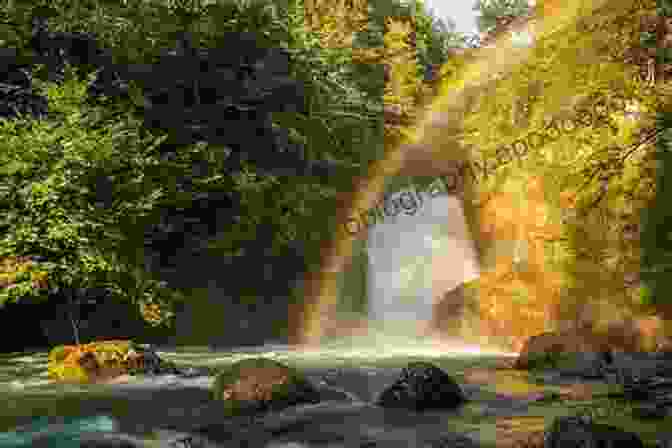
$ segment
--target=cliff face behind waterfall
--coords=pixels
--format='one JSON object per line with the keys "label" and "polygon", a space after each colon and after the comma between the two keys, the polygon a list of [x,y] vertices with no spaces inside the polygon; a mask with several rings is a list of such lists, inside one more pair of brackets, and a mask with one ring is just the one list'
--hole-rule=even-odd
{"label": "cliff face behind waterfall", "polygon": [[[479,308],[481,336],[502,340],[515,349],[528,337],[549,330],[592,327],[596,332],[609,315],[613,320],[637,310],[637,289],[623,286],[624,271],[636,277],[638,244],[627,241],[625,228],[639,229],[637,207],[646,189],[610,178],[594,184],[595,198],[583,191],[583,202],[575,199],[585,177],[576,176],[588,172],[587,161],[604,152],[606,147],[628,148],[634,146],[632,135],[641,138],[648,125],[620,107],[619,102],[610,103],[603,118],[590,101],[622,94],[630,101],[631,87],[644,85],[646,71],[629,74],[646,65],[605,50],[614,44],[599,41],[619,28],[617,14],[625,15],[626,7],[617,12],[599,1],[600,9],[589,16],[578,18],[536,46],[528,58],[507,60],[502,38],[508,33],[517,41],[527,28],[534,48],[534,28],[544,17],[505,18],[493,34],[483,39],[484,49],[469,50],[464,66],[483,56],[487,63],[467,88],[469,92],[433,112],[420,143],[406,155],[413,174],[440,175],[461,159],[492,163],[499,168],[490,170],[485,182],[466,181],[463,206],[480,255],[481,275],[474,287]],[[568,121],[591,137],[584,140],[564,128],[542,144],[527,141],[541,131],[538,118]],[[459,289],[444,296],[439,307],[438,326],[463,313]],[[609,193],[589,217],[573,219],[595,202],[601,188]],[[525,151],[509,158],[500,152],[523,140]],[[644,15],[628,22],[636,32],[648,29]],[[565,47],[562,52],[545,51],[549,42],[555,42],[556,34]],[[543,16],[551,17],[560,3],[544,2]],[[609,78],[609,88],[596,91],[594,78]],[[462,85],[457,80],[442,92],[446,95],[458,91]],[[589,70],[598,64],[613,65],[599,73]],[[638,108],[644,98],[636,97],[628,107]],[[592,121],[580,121],[580,114],[589,114]],[[625,129],[643,127],[640,135]],[[634,41],[630,52],[642,51]],[[485,53],[491,48],[493,62]],[[588,255],[570,258],[580,252]],[[610,254],[601,259],[600,251]],[[606,123],[613,127],[608,135]],[[631,195],[624,200],[624,191]]]}

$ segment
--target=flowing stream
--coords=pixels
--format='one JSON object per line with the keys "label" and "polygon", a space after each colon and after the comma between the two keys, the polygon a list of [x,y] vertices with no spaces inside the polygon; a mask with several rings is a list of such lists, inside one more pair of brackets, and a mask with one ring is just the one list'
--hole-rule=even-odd
{"label": "flowing stream", "polygon": [[[479,347],[459,345],[393,341],[373,346],[353,340],[335,341],[319,350],[299,351],[280,345],[214,352],[201,347],[159,348],[159,355],[180,365],[203,366],[220,368],[241,359],[259,356],[272,358],[299,369],[315,384],[337,371],[334,384],[354,398],[355,402],[325,404],[311,427],[316,428],[323,424],[337,432],[364,431],[371,434],[387,434],[401,442],[444,433],[465,435],[482,443],[482,447],[494,447],[502,440],[542,430],[557,416],[573,414],[578,408],[592,407],[604,399],[608,386],[597,382],[589,384],[596,396],[582,403],[562,400],[544,401],[551,393],[563,394],[576,383],[576,379],[560,382],[552,376],[536,375],[496,367],[512,359],[513,354],[481,351]],[[36,418],[46,418],[55,424],[70,416],[109,416],[119,422],[119,431],[137,435],[148,441],[155,440],[165,427],[189,428],[224,421],[216,415],[200,412],[211,404],[210,393],[213,377],[180,378],[176,376],[140,377],[108,384],[84,385],[55,384],[46,377],[47,352],[4,355],[0,358],[0,392],[4,406],[0,407],[0,425],[3,431],[10,431],[21,425],[33,423]],[[417,359],[432,362],[455,378],[467,395],[469,402],[457,410],[436,411],[415,415],[412,420],[399,417],[395,412],[370,405],[379,393],[397,378],[402,367]],[[655,435],[657,424],[620,418],[618,425],[627,425],[641,434]],[[316,445],[277,445],[309,448]],[[293,435],[289,430],[282,440],[290,440]],[[296,412],[310,414],[310,409]]]}

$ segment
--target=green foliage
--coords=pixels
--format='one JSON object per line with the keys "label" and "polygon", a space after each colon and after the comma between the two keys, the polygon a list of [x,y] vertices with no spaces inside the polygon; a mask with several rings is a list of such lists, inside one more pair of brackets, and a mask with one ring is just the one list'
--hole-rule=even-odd
{"label": "green foliage", "polygon": [[[394,6],[384,17],[380,14],[373,14],[374,20],[380,20],[386,17],[396,16],[401,17],[413,17],[415,28],[415,47],[417,58],[417,76],[423,78],[430,67],[434,65],[442,65],[448,60],[450,47],[461,47],[465,45],[465,36],[455,31],[455,24],[450,19],[446,20],[437,17],[433,11],[423,1],[417,0],[409,2],[393,2]],[[384,21],[380,21],[376,24],[381,33],[384,28]],[[374,9],[377,2],[372,2]]]}
{"label": "green foliage", "polygon": [[669,0],[658,0],[657,5],[657,13],[660,15],[669,17],[672,16],[672,2]]}
{"label": "green foliage", "polygon": [[[463,143],[474,150],[473,158],[487,163],[489,180],[476,186],[475,192],[496,192],[500,180],[518,172],[544,179],[545,199],[550,207],[548,223],[562,230],[562,236],[551,242],[558,250],[545,270],[563,273],[562,309],[569,314],[572,306],[588,301],[593,305],[608,303],[628,307],[634,305],[631,291],[626,291],[623,275],[639,269],[639,241],[626,238],[627,227],[637,228],[640,210],[651,196],[651,144],[644,144],[643,136],[650,130],[648,112],[656,109],[654,98],[658,95],[645,87],[632,65],[625,63],[621,55],[640,43],[639,18],[652,12],[650,6],[635,2],[621,8],[597,13],[544,38],[537,38],[528,59],[508,73],[481,88],[472,108],[465,114]],[[643,113],[640,122],[630,122],[623,116],[625,100],[640,104]],[[515,156],[511,147],[516,140],[526,144],[526,150]],[[571,193],[575,200],[572,207],[560,200],[565,193]],[[488,8],[503,7],[512,2],[488,2]],[[511,12],[491,12],[493,17]],[[632,130],[638,127],[643,131],[639,136]]]}
{"label": "green foliage", "polygon": [[657,305],[669,303],[669,292],[672,285],[669,274],[672,268],[672,214],[669,209],[669,197],[671,193],[672,179],[669,168],[672,164],[672,113],[666,111],[659,114],[656,126],[663,131],[657,142],[656,153],[656,159],[658,166],[656,173],[656,195],[644,213],[642,231],[642,280],[645,286],[642,290],[641,299],[644,305]]}
{"label": "green foliage", "polygon": [[344,313],[350,313],[361,316],[366,314],[367,299],[368,273],[369,260],[367,249],[367,239],[361,237],[353,242],[353,255],[349,263],[339,275],[339,305]]}
{"label": "green foliage", "polygon": [[321,44],[319,38],[305,28],[305,10],[303,1],[296,0],[285,15],[286,24],[287,42],[281,43],[293,56],[293,76],[303,82],[307,94],[308,108],[307,116],[294,115],[290,116],[277,114],[278,124],[295,130],[307,139],[307,145],[311,155],[329,156],[342,160],[366,164],[376,157],[363,148],[378,137],[382,110],[381,98],[375,98],[363,91],[354,76],[353,53],[352,48],[324,48]]}
{"label": "green foliage", "polygon": [[449,21],[447,22],[439,18],[430,10],[429,11],[425,5],[416,11],[415,19],[416,23],[417,46],[418,58],[422,68],[435,64],[441,65],[447,61],[448,57],[448,49],[452,46],[458,46],[462,43],[460,35],[454,31],[455,26],[453,22]]}
{"label": "green foliage", "polygon": [[[309,240],[307,257],[314,262],[320,258],[320,244],[333,234],[335,226],[336,192],[352,188],[352,178],[364,174],[370,163],[382,157],[384,153],[382,134],[382,99],[366,91],[366,87],[357,76],[360,72],[353,60],[353,48],[323,48],[318,36],[307,29],[303,0],[297,0],[290,3],[279,24],[285,32],[286,41],[278,43],[292,54],[292,76],[302,81],[306,93],[308,110],[306,115],[285,113],[272,115],[274,123],[284,128],[292,130],[295,140],[305,144],[310,157],[340,160],[361,165],[361,171],[353,172],[344,171],[342,178],[332,178],[310,186],[298,184],[283,185],[273,182],[258,192],[256,203],[265,207],[253,210],[251,216],[265,216],[273,222],[279,223],[282,230],[277,234],[286,242],[303,236]],[[269,195],[276,198],[277,209],[268,210]]]}
{"label": "green foliage", "polygon": [[496,27],[497,19],[506,15],[511,15],[517,17],[529,12],[528,0],[478,0],[472,9],[478,12],[477,21],[477,26],[480,33],[489,33]]}
{"label": "green foliage", "polygon": [[[128,275],[127,268],[115,256],[115,250],[124,240],[123,228],[128,219],[141,217],[154,207],[162,194],[161,189],[143,183],[143,174],[157,160],[150,154],[159,140],[155,137],[141,137],[139,124],[131,117],[114,125],[93,128],[84,124],[85,83],[74,78],[73,72],[69,70],[67,80],[61,87],[51,84],[41,85],[53,111],[53,118],[42,122],[31,122],[27,120],[5,120],[1,122],[0,164],[3,168],[0,178],[0,206],[2,210],[0,256],[42,255],[47,261],[36,263],[32,270],[46,272],[50,289],[106,286],[116,290],[122,297],[135,301],[145,300],[134,292],[147,282],[136,275]],[[0,290],[0,304],[42,294],[26,276],[13,287]],[[100,185],[100,175],[116,180],[107,185]]]}

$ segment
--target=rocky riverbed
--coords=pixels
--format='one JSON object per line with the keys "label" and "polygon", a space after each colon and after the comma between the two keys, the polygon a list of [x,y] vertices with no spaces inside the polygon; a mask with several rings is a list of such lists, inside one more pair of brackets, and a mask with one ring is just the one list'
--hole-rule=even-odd
{"label": "rocky riverbed", "polygon": [[[135,446],[190,447],[246,446],[263,448],[340,447],[419,447],[520,446],[519,441],[533,439],[557,417],[576,414],[582,410],[602,411],[601,419],[639,435],[649,446],[666,435],[661,430],[671,421],[669,415],[645,419],[633,408],[608,397],[615,389],[606,381],[585,379],[555,371],[533,374],[508,368],[513,358],[511,354],[482,352],[473,347],[456,348],[420,346],[398,350],[375,348],[357,350],[342,346],[316,351],[294,351],[286,346],[277,345],[224,351],[212,351],[199,347],[176,349],[160,348],[158,353],[164,359],[193,368],[185,375],[122,377],[108,384],[78,385],[55,384],[45,377],[47,352],[27,353],[3,356],[0,362],[0,391],[7,406],[0,407],[0,425],[5,432],[34,421],[35,417],[48,417],[54,432],[65,417],[102,415],[111,417],[115,424],[115,432],[138,442]],[[321,402],[249,417],[223,418],[220,404],[211,400],[212,373],[219,367],[252,356],[272,358],[299,369],[320,389]],[[441,368],[457,381],[469,401],[455,410],[412,411],[382,408],[373,403],[378,395],[399,377],[400,369],[410,362],[420,360],[428,361]],[[636,370],[651,360],[621,358],[621,362]]]}

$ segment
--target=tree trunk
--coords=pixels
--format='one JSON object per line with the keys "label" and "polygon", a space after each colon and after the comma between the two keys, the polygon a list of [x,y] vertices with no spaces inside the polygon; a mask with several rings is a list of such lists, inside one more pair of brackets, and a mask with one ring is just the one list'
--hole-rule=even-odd
{"label": "tree trunk", "polygon": [[78,325],[73,317],[73,309],[75,305],[73,301],[74,289],[69,287],[67,291],[68,303],[69,301],[68,308],[68,313],[71,324],[73,328],[73,332],[76,346],[80,344]]}

